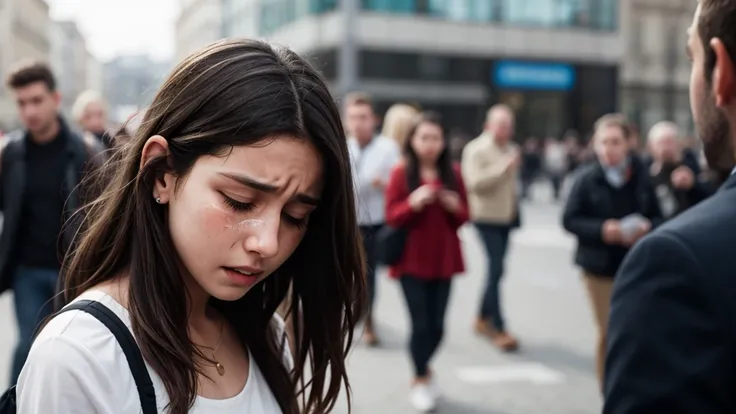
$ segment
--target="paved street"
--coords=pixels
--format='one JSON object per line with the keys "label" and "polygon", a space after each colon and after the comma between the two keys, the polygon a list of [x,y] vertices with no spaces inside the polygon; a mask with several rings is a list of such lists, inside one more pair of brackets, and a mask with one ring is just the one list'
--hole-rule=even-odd
{"label": "paved street", "polygon": [[[485,258],[472,228],[462,229],[468,272],[455,281],[448,311],[446,340],[432,367],[447,398],[437,412],[451,414],[589,414],[600,412],[600,401],[595,380],[593,362],[594,326],[577,272],[571,263],[573,243],[559,228],[559,207],[540,200],[526,205],[524,211],[524,229],[515,233],[508,260],[504,296],[509,328],[522,340],[522,349],[517,355],[502,355],[470,330],[484,280]],[[376,313],[383,345],[380,349],[368,349],[360,345],[352,353],[349,363],[354,399],[354,414],[404,414],[412,412],[406,399],[410,380],[410,363],[405,347],[408,323],[406,310],[397,284],[384,276],[381,280]],[[15,330],[12,321],[11,298],[7,294],[0,299],[0,386],[4,387]],[[346,413],[344,405],[335,412]]]}

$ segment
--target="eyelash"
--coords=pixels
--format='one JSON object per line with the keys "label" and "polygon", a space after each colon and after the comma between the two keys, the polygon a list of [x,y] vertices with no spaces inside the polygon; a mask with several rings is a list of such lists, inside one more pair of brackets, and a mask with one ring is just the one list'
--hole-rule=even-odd
{"label": "eyelash", "polygon": [[[240,202],[229,197],[223,194],[223,198],[226,205],[233,210],[237,212],[245,212],[250,211],[254,209],[253,203],[246,203]],[[295,226],[296,228],[301,229],[306,226],[308,220],[304,219],[298,219],[288,215],[284,214],[283,215],[284,220],[291,225]]]}

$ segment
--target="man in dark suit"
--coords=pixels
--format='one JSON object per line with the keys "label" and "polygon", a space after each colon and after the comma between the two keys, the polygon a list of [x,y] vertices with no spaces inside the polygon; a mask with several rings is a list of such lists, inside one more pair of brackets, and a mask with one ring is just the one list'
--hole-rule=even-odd
{"label": "man in dark suit", "polygon": [[[736,264],[736,176],[732,175],[715,195],[680,215],[640,241],[630,252],[616,278],[611,306],[606,365],[604,414],[679,414],[736,413]],[[692,63],[691,89],[690,94],[694,117],[710,167],[721,172],[731,171],[735,165],[736,117],[736,32],[732,29],[736,16],[736,3],[732,0],[700,0],[689,34],[688,50]]]}

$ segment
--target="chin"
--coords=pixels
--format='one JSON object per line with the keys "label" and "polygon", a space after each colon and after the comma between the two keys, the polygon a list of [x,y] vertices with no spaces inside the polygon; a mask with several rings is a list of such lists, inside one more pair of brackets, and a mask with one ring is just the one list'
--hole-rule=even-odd
{"label": "chin", "polygon": [[239,300],[245,296],[251,289],[252,287],[229,286],[225,285],[221,285],[213,288],[212,290],[208,291],[209,295],[212,297],[222,301],[231,302]]}

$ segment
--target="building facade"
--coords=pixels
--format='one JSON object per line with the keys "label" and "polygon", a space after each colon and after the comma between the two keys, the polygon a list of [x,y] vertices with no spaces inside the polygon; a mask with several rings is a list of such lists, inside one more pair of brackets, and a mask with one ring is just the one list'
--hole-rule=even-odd
{"label": "building facade", "polygon": [[212,43],[220,38],[222,17],[221,12],[221,0],[180,0],[180,14],[176,22],[176,53],[175,60],[178,62],[191,53],[208,44]]}
{"label": "building facade", "polygon": [[363,90],[373,95],[380,113],[397,100],[442,112],[449,128],[475,134],[480,131],[487,107],[500,102],[509,104],[517,113],[519,136],[559,136],[568,129],[587,131],[601,114],[617,110],[619,65],[625,50],[619,27],[620,16],[626,15],[625,5],[613,0],[334,0],[222,0],[224,13],[223,36],[257,36],[285,44],[310,57],[321,70],[338,97],[351,90]]}
{"label": "building facade", "polygon": [[121,123],[125,122],[134,114],[149,105],[168,72],[170,68],[170,63],[156,61],[145,55],[119,56],[104,64],[103,71],[104,96],[108,101],[110,111],[109,115],[112,122]]}
{"label": "building facade", "polygon": [[[50,58],[50,35],[49,30],[51,23],[48,4],[43,0],[0,0],[0,70],[3,76],[3,81],[8,70],[15,64],[25,59],[41,60],[48,62]],[[16,110],[10,93],[4,85],[0,89],[0,129],[8,130],[19,127]]]}
{"label": "building facade", "polygon": [[690,109],[688,89],[690,70],[690,65],[685,49],[687,41],[687,30],[691,25],[697,2],[686,0],[627,0],[631,3],[623,27],[626,49],[621,72],[621,109],[640,127],[643,137],[654,123],[664,119],[672,120],[692,134],[694,128]]}
{"label": "building facade", "polygon": [[74,22],[70,21],[55,21],[51,26],[51,62],[58,84],[58,88],[62,96],[61,109],[63,114],[70,120],[73,104],[77,98],[88,86],[89,55],[85,39]]}

